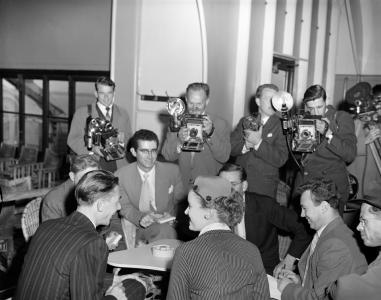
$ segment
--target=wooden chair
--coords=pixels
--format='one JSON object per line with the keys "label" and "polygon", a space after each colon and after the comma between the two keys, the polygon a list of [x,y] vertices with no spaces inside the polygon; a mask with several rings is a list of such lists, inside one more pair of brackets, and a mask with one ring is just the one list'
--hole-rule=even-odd
{"label": "wooden chair", "polygon": [[10,144],[3,142],[1,142],[0,147],[0,158],[15,158],[16,150],[16,144]]}
{"label": "wooden chair", "polygon": [[26,241],[27,243],[29,239],[29,238],[34,235],[40,223],[40,208],[42,200],[42,198],[41,197],[37,197],[31,201],[25,206],[21,219],[21,225],[23,234]]}

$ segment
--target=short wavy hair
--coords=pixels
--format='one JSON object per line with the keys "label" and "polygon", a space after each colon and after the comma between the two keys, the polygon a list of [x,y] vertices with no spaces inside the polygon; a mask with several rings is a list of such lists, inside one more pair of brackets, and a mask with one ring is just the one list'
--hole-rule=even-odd
{"label": "short wavy hair", "polygon": [[303,184],[298,188],[298,192],[302,193],[309,190],[311,192],[312,200],[315,205],[320,205],[320,203],[324,201],[328,202],[330,206],[334,209],[338,209],[341,200],[341,196],[338,192],[335,184],[332,180],[328,179],[320,178],[315,178],[309,181],[308,181]]}
{"label": "short wavy hair", "polygon": [[186,89],[186,95],[188,95],[190,91],[196,91],[203,90],[207,98],[209,98],[210,90],[210,88],[208,84],[200,82],[196,82],[189,84]]}
{"label": "short wavy hair", "polygon": [[324,100],[325,103],[327,96],[325,89],[320,85],[312,85],[306,90],[304,94],[303,101],[304,104],[310,101],[312,101],[321,98]]}
{"label": "short wavy hair", "polygon": [[103,76],[102,77],[98,77],[95,83],[95,88],[97,92],[98,90],[98,85],[102,85],[109,86],[113,88],[114,91],[116,86],[116,85],[114,81],[107,77]]}
{"label": "short wavy hair", "polygon": [[95,168],[99,169],[99,164],[97,159],[96,156],[88,154],[83,154],[81,155],[76,155],[71,157],[70,160],[70,171],[76,174],[77,173],[84,170],[88,168]]}
{"label": "short wavy hair", "polygon": [[105,197],[114,190],[114,189],[119,183],[119,179],[112,173],[108,171],[102,170],[95,170],[87,173],[81,178],[77,185],[75,189],[75,197],[79,205],[91,205],[95,202],[100,198]]}
{"label": "short wavy hair", "polygon": [[274,85],[276,84],[268,83],[270,84],[263,84],[258,87],[255,94],[255,98],[260,98],[262,95],[262,93],[265,88],[274,90],[274,91],[278,92],[279,90],[278,86]]}
{"label": "short wavy hair", "polygon": [[230,227],[233,227],[238,224],[242,220],[244,213],[244,204],[242,196],[237,192],[233,190],[229,196],[222,196],[212,199],[205,199],[193,189],[193,191],[197,196],[200,200],[201,206],[203,208],[215,209],[217,211],[217,215],[220,221],[226,224]]}

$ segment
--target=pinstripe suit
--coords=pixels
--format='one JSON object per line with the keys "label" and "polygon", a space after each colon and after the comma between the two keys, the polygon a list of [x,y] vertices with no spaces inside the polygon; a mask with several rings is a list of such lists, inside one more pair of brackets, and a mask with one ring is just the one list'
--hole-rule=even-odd
{"label": "pinstripe suit", "polygon": [[266,275],[258,248],[251,243],[239,237],[230,231],[226,230],[213,230],[205,233],[193,240],[180,245],[176,250],[171,273],[169,287],[167,296],[167,300],[180,299],[178,300],[193,299],[224,300],[269,299],[269,289]]}
{"label": "pinstripe suit", "polygon": [[[86,216],[77,211],[65,218],[50,220],[42,223],[33,237],[26,256],[18,284],[15,299],[35,300],[53,300],[57,299],[88,300],[102,299],[104,292],[104,283],[108,252],[106,243],[97,233],[93,224]],[[133,281],[138,292],[143,288],[141,284]],[[116,299],[112,296],[108,296],[103,299]]]}

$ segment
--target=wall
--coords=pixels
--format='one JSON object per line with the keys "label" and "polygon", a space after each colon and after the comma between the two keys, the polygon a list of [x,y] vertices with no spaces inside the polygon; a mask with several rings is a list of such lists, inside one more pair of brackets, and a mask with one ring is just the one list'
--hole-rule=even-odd
{"label": "wall", "polygon": [[68,0],[64,1],[36,0],[31,1],[25,0],[0,0],[0,68],[43,69],[99,70],[104,71],[109,70],[110,40],[111,0]]}

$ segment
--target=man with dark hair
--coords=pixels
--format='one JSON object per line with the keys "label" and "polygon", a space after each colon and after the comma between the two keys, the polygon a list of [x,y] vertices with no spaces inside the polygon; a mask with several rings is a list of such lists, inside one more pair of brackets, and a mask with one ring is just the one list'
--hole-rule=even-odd
{"label": "man with dark hair", "polygon": [[[132,133],[128,113],[123,109],[114,103],[115,83],[110,79],[106,77],[99,77],[95,84],[95,91],[94,93],[97,100],[96,103],[78,108],[73,117],[68,137],[67,144],[76,155],[89,153],[84,139],[86,127],[86,120],[90,114],[93,118],[97,118],[110,121],[114,128],[118,129],[119,136],[123,137],[125,145],[126,145]],[[127,164],[126,159],[107,161],[104,159],[103,155],[98,146],[93,146],[92,150],[100,159],[99,163],[101,168],[113,172],[118,168]]]}
{"label": "man with dark hair", "polygon": [[[337,290],[334,299],[339,300],[355,300],[359,299],[376,300],[380,299],[381,291],[381,253],[380,251],[377,257],[368,267],[366,273],[362,275],[354,274],[347,275],[340,278],[337,283]],[[381,199],[380,195],[374,196],[366,196],[361,199],[355,200],[362,203],[361,208],[360,221],[356,229],[361,233],[361,237],[365,245],[369,247],[376,247],[380,248],[381,244]]]}
{"label": "man with dark hair", "polygon": [[189,188],[193,185],[195,178],[200,175],[216,175],[223,164],[228,160],[230,153],[230,130],[226,121],[216,116],[205,112],[209,102],[209,97],[210,91],[209,86],[205,83],[190,83],[186,90],[186,100],[188,113],[196,115],[204,115],[203,126],[203,134],[205,138],[204,149],[200,152],[196,152],[182,151],[181,146],[186,141],[189,136],[189,128],[181,127],[179,133],[168,131],[162,150],[163,156],[169,161],[174,161],[178,160],[184,187]]}
{"label": "man with dark hair", "polygon": [[317,230],[310,245],[301,257],[298,266],[300,277],[291,271],[286,270],[282,272],[278,284],[278,289],[281,291],[283,300],[292,299],[328,299],[332,286],[338,278],[344,275],[352,273],[362,274],[366,270],[367,266],[365,258],[361,252],[353,236],[353,232],[345,225],[338,212],[338,206],[340,201],[335,184],[332,180],[322,179],[314,179],[311,181],[307,182],[300,187],[301,197],[300,202],[302,211],[301,216],[307,220],[312,230]]}
{"label": "man with dark hair", "polygon": [[182,183],[179,167],[175,164],[159,162],[157,160],[159,141],[157,135],[153,132],[149,130],[141,129],[134,134],[131,140],[131,152],[137,161],[118,170],[115,174],[120,179],[121,193],[121,207],[120,215],[137,227],[136,238],[137,242],[141,241],[145,243],[164,238],[176,238],[176,232],[171,223],[158,224],[158,218],[165,216],[176,216],[176,209],[177,203],[185,197],[186,193]]}
{"label": "man with dark hair", "polygon": [[285,137],[282,132],[281,122],[273,109],[271,100],[279,88],[273,84],[263,84],[257,88],[255,99],[260,117],[260,122],[261,126],[258,130],[246,129],[243,125],[245,117],[241,119],[237,126],[231,135],[231,156],[236,157],[236,163],[245,168],[248,176],[248,191],[267,196],[275,200],[279,177],[279,168],[283,166],[288,157],[288,151]]}
{"label": "man with dark hair", "polygon": [[78,209],[68,217],[46,221],[40,225],[32,239],[25,258],[23,268],[18,283],[15,299],[47,299],[51,300],[60,299],[84,300],[102,299],[104,294],[106,299],[127,299],[126,294],[129,299],[145,299],[145,287],[138,281],[129,279],[122,283],[128,276],[114,276],[112,285],[106,290],[105,282],[108,251],[106,243],[96,231],[96,227],[100,225],[108,225],[113,214],[120,209],[118,178],[108,171],[97,170],[86,173],[81,179],[75,189],[75,194],[78,204]]}
{"label": "man with dark hair", "polygon": [[41,219],[43,223],[46,220],[59,218],[67,216],[77,209],[77,202],[74,195],[75,186],[79,181],[83,175],[90,171],[99,169],[98,161],[93,155],[83,154],[85,155],[73,156],[71,159],[69,177],[65,182],[55,187],[43,198],[41,210]]}
{"label": "man with dark hair", "polygon": [[322,177],[331,179],[336,185],[341,196],[341,201],[339,205],[339,210],[342,215],[349,193],[349,188],[348,173],[346,167],[347,164],[354,160],[356,153],[356,139],[354,122],[351,116],[347,112],[341,111],[337,111],[333,106],[325,104],[327,96],[323,87],[319,85],[313,85],[306,90],[303,101],[306,112],[312,115],[322,117],[316,121],[316,128],[322,138],[322,142],[317,147],[314,153],[304,154],[302,159],[303,171],[298,173],[296,180],[296,187],[305,182],[313,178]]}
{"label": "man with dark hair", "polygon": [[[232,184],[233,188],[243,196],[245,203],[245,212],[243,220],[236,228],[237,234],[256,245],[260,250],[264,266],[268,274],[273,274],[277,277],[280,271],[284,269],[293,270],[294,263],[302,254],[307,247],[311,240],[305,229],[303,224],[299,222],[297,213],[285,207],[280,206],[275,200],[267,196],[245,191],[248,185],[246,172],[241,166],[234,164],[228,163],[223,166],[219,172],[219,176],[227,180]],[[288,250],[286,257],[279,263],[279,246],[277,230],[279,229],[292,234],[293,238]]]}

